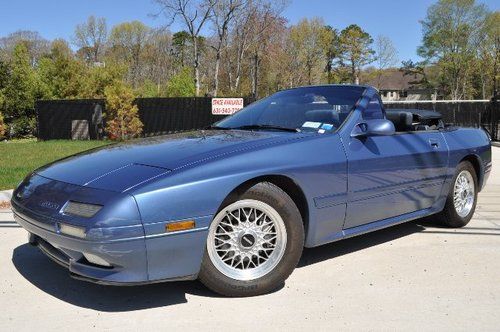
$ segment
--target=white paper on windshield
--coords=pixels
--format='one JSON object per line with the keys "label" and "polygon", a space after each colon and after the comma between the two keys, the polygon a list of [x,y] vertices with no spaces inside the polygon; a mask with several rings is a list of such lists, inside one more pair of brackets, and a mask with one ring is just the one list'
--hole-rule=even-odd
{"label": "white paper on windshield", "polygon": [[311,128],[316,129],[320,127],[322,123],[320,122],[314,122],[309,121],[305,122],[302,126],[304,128]]}

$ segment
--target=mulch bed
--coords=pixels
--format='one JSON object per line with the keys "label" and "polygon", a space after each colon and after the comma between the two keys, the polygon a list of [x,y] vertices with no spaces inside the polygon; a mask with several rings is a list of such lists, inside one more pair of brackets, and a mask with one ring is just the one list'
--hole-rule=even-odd
{"label": "mulch bed", "polygon": [[0,201],[0,209],[7,209],[11,208],[11,205],[9,201]]}

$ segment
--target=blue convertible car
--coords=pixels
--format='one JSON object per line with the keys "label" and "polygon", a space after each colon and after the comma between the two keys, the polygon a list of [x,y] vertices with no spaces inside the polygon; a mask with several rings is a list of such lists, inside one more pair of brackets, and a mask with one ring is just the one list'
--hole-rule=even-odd
{"label": "blue convertible car", "polygon": [[477,194],[483,188],[491,169],[490,137],[483,130],[445,126],[437,113],[406,110],[385,111],[377,90],[367,86],[328,85],[297,88],[279,92],[247,107],[204,130],[138,140],[104,147],[63,159],[35,171],[24,180],[13,193],[12,205],[16,220],[29,232],[29,241],[58,263],[68,268],[72,277],[104,284],[128,285],[198,278],[211,289],[227,296],[244,296],[266,293],[280,286],[297,265],[304,246],[313,247],[433,214],[446,227],[462,227],[468,223],[475,210]]}

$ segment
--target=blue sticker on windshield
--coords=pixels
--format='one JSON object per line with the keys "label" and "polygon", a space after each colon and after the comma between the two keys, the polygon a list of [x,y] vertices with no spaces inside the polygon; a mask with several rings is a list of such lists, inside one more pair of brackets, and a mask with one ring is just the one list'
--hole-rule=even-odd
{"label": "blue sticker on windshield", "polygon": [[331,124],[324,123],[321,127],[322,129],[327,130],[331,130],[333,127],[333,125]]}

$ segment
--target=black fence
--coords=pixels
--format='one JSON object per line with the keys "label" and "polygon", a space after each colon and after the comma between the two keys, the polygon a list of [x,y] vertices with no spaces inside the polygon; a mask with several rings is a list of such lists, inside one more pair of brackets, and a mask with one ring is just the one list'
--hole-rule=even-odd
{"label": "black fence", "polygon": [[499,136],[500,105],[499,100],[483,101],[447,101],[437,100],[439,101],[384,102],[385,109],[420,109],[433,110],[442,114],[445,123],[461,126],[470,127],[481,127],[487,130],[490,134],[493,140],[498,140]]}
{"label": "black fence", "polygon": [[[79,138],[98,139],[103,137],[102,113],[105,112],[105,101],[100,99],[87,99],[83,100],[57,100],[37,101],[36,106],[38,129],[38,138],[42,140]],[[143,136],[152,136],[175,132],[199,129],[206,127],[225,117],[220,115],[212,115],[211,108],[211,97],[197,97],[195,98],[139,98],[135,101],[139,109],[139,117],[144,125]],[[251,103],[252,98],[244,98],[244,105]]]}
{"label": "black fence", "polygon": [[[92,139],[100,139],[103,135],[102,113],[105,112],[105,105],[103,100],[95,99],[85,100],[60,100],[40,101],[36,102],[36,111],[38,119],[38,138],[42,140],[79,138]],[[205,97],[196,98],[140,98],[136,100],[139,110],[139,116],[144,125],[143,136],[152,136],[181,131],[201,129],[225,117],[211,114],[211,98]],[[461,126],[485,127],[495,141],[499,139],[499,130],[498,123],[500,119],[499,100],[495,101],[443,101],[385,102],[386,109],[396,108],[436,110],[442,114],[445,122]],[[252,102],[252,98],[244,98],[244,106]]]}
{"label": "black fence", "polygon": [[[212,98],[208,97],[199,97],[195,98],[140,98],[136,100],[139,111],[140,119],[144,125],[143,136],[152,136],[175,132],[191,130],[204,128],[225,117],[224,115],[212,115]],[[244,98],[244,105],[247,105],[253,101],[249,98]]]}
{"label": "black fence", "polygon": [[102,113],[104,105],[103,100],[95,99],[83,99],[79,100],[60,100],[38,101],[35,106],[37,117],[37,137],[42,140],[59,139],[72,139],[72,125],[77,121],[85,121],[88,125],[88,139],[97,139],[101,138],[99,134],[99,124],[101,119],[99,117]]}

